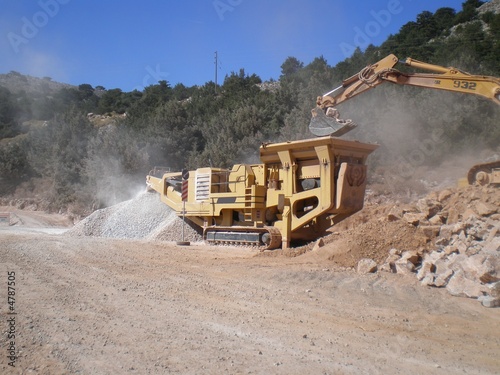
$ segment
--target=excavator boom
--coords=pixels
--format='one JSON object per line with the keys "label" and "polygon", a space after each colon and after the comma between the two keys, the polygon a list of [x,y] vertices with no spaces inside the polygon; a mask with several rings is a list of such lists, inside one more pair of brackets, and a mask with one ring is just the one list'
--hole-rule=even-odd
{"label": "excavator boom", "polygon": [[[408,85],[476,95],[484,97],[500,105],[500,79],[495,77],[487,76],[472,75],[455,68],[448,68],[419,61],[409,58],[401,62],[395,55],[391,54],[374,64],[369,65],[353,76],[343,81],[342,85],[326,94],[317,98],[317,106],[312,111],[312,117],[309,127],[311,132],[316,136],[332,135],[339,136],[353,129],[356,125],[350,120],[341,120],[337,111],[334,107],[341,103],[384,83],[389,82],[401,85]],[[399,63],[433,73],[404,73],[394,68]]]}
{"label": "excavator boom", "polygon": [[[339,136],[353,129],[356,125],[350,120],[342,120],[335,106],[375,87],[383,83],[388,82],[400,85],[407,85],[470,94],[484,97],[500,105],[500,78],[488,76],[473,75],[454,68],[449,68],[431,64],[408,58],[401,62],[395,55],[391,54],[374,64],[369,65],[353,76],[343,81],[341,86],[336,88],[322,96],[317,97],[317,105],[312,111],[312,117],[309,126],[310,132],[317,136],[324,136],[328,135]],[[482,185],[491,184],[500,184],[500,161],[473,166],[468,174],[468,182],[472,184],[477,183]],[[418,69],[425,70],[432,73],[404,73],[393,68],[399,63]]]}

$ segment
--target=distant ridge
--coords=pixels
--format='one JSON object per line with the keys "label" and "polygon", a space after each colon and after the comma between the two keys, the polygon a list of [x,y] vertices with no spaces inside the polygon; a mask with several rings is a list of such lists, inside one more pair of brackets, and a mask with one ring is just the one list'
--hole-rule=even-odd
{"label": "distant ridge", "polygon": [[13,93],[17,93],[24,91],[31,94],[46,95],[51,95],[59,91],[64,88],[76,88],[76,87],[68,84],[52,81],[50,77],[40,78],[24,75],[15,71],[12,71],[6,74],[0,74],[0,85],[6,88]]}

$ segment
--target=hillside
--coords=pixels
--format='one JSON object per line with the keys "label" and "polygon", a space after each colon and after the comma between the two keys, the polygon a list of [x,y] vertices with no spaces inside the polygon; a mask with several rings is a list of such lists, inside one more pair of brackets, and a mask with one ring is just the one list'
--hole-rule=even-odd
{"label": "hillside", "polygon": [[75,88],[74,86],[67,84],[54,81],[49,77],[41,78],[21,74],[17,72],[12,71],[6,74],[0,74],[0,86],[1,86],[7,89],[12,93],[17,94],[24,92],[28,94],[36,96],[43,95],[52,95],[64,88]]}
{"label": "hillside", "polygon": [[479,13],[481,13],[492,12],[497,14],[500,13],[500,1],[496,0],[492,0],[488,2],[487,2],[479,7],[478,9]]}
{"label": "hillside", "polygon": [[[458,12],[450,8],[440,8],[435,13],[423,12],[380,45],[356,50],[352,56],[332,66],[321,56],[306,64],[293,57],[284,60],[279,81],[267,83],[243,69],[226,76],[217,93],[213,82],[193,87],[161,81],[140,91],[127,92],[84,84],[73,86],[11,72],[0,76],[0,193],[6,203],[22,199],[38,200],[40,207],[56,211],[66,210],[78,215],[87,215],[95,209],[126,199],[142,185],[145,173],[154,165],[167,165],[175,169],[192,168],[209,165],[226,168],[237,162],[258,162],[257,150],[262,142],[302,139],[311,137],[307,127],[317,95],[329,91],[344,79],[393,52],[402,59],[407,56],[430,63],[454,67],[477,74],[500,76],[500,25],[499,0],[487,2],[468,0]],[[344,137],[382,145],[370,160],[372,184],[385,193],[424,195],[430,186],[449,183],[464,175],[471,165],[498,157],[500,140],[500,114],[498,108],[488,101],[472,96],[390,85],[383,85],[342,105],[339,109],[343,118],[351,118],[360,126]],[[447,173],[433,174],[432,170],[441,165]]]}

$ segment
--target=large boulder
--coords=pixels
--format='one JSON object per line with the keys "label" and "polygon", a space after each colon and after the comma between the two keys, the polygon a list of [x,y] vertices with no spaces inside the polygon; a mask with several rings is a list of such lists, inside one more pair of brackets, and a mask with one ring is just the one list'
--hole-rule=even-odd
{"label": "large boulder", "polygon": [[373,273],[377,271],[377,264],[373,259],[365,258],[359,261],[357,265],[357,271],[360,275],[361,274]]}
{"label": "large boulder", "polygon": [[434,217],[437,213],[441,211],[442,207],[442,206],[439,202],[432,199],[426,198],[421,198],[423,199],[418,200],[416,205],[419,211],[425,215],[427,219]]}
{"label": "large boulder", "polygon": [[446,288],[449,293],[454,296],[462,297],[477,298],[484,295],[488,292],[488,288],[484,285],[475,281],[466,278],[463,271],[459,270],[460,271],[455,272],[448,282]]}
{"label": "large boulder", "polygon": [[491,283],[500,281],[500,254],[487,254],[482,253],[469,257],[461,264],[461,268],[463,269],[465,277],[469,279],[483,283]]}
{"label": "large boulder", "polygon": [[486,217],[499,212],[499,208],[495,205],[479,201],[475,203],[475,212],[479,215],[483,217]]}

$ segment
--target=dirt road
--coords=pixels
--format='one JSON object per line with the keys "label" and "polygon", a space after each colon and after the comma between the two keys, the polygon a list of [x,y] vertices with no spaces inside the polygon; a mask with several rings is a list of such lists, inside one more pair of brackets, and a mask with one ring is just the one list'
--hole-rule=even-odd
{"label": "dirt road", "polygon": [[[500,309],[485,309],[475,300],[452,297],[443,290],[424,288],[412,277],[381,273],[360,276],[351,271],[337,270],[320,256],[312,252],[295,258],[257,256],[258,252],[240,248],[217,248],[200,245],[179,247],[171,243],[80,237],[0,230],[0,286],[2,345],[0,374],[124,374],[384,374],[496,374],[500,366]],[[7,335],[10,331],[7,298],[8,272],[15,272],[15,347],[18,357],[9,367]]]}

